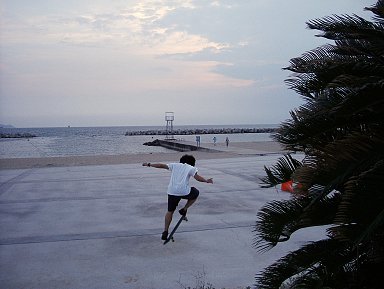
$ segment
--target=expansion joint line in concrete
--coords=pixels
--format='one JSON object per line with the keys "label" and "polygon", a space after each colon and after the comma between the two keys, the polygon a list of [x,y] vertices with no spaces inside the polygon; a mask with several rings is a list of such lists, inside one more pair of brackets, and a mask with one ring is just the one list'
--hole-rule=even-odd
{"label": "expansion joint line in concrete", "polygon": [[34,171],[36,170],[36,168],[32,168],[26,170],[20,174],[0,184],[0,196],[9,190],[14,184],[19,182],[22,179],[29,175]]}
{"label": "expansion joint line in concrete", "polygon": [[[0,239],[0,246],[18,245],[29,244],[36,244],[57,242],[80,241],[103,239],[129,238],[134,237],[155,236],[159,235],[161,230],[151,229],[147,229],[149,230],[133,231],[103,232],[93,233],[65,234],[61,235],[43,236],[18,237],[12,238],[8,238]],[[189,233],[206,231],[210,231],[230,229],[235,229],[251,227],[254,225],[252,224],[232,224],[224,223],[226,224],[206,225],[199,228],[181,229],[177,234],[184,233]]]}

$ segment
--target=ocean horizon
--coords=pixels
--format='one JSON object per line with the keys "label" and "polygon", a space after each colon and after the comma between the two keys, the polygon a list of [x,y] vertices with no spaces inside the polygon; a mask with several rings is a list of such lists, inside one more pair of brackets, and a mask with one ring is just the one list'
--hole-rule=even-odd
{"label": "ocean horizon", "polygon": [[[32,138],[4,138],[0,139],[0,158],[22,158],[76,156],[109,155],[129,154],[152,153],[164,152],[169,153],[173,151],[160,147],[151,147],[143,145],[146,142],[156,139],[163,139],[165,135],[150,135],[126,136],[125,132],[152,130],[165,130],[165,125],[161,126],[123,126],[79,127],[53,127],[31,128],[0,128],[0,133],[9,134],[31,134],[37,136]],[[264,141],[271,140],[270,133],[243,133],[239,134],[213,134],[201,135],[201,144],[210,143],[215,135],[218,143],[223,142],[227,136],[233,142],[241,142]],[[174,125],[172,129],[208,129],[245,128],[277,128],[278,124],[265,124],[243,125]],[[188,141],[195,141],[195,135],[175,135],[175,139],[182,139]]]}

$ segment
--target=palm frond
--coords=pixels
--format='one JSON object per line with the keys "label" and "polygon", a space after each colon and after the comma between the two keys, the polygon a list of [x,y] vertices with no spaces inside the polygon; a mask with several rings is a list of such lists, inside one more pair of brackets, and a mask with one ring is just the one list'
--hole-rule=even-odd
{"label": "palm frond", "polygon": [[265,251],[275,246],[280,242],[286,241],[290,238],[291,234],[300,229],[312,226],[326,225],[332,223],[341,198],[340,194],[334,194],[323,198],[311,206],[309,206],[312,202],[311,197],[302,196],[298,198],[294,198],[290,200],[274,201],[266,204],[257,214],[258,219],[255,225],[256,239],[255,237],[254,244],[255,248],[260,251]]}
{"label": "palm frond", "polygon": [[383,28],[381,24],[374,23],[356,15],[341,15],[334,15],[332,16],[326,17],[309,21],[307,23],[308,28],[322,31],[323,33],[318,36],[333,40],[343,39],[348,38],[365,38],[367,34],[367,31],[376,31],[380,32]]}
{"label": "palm frond", "polygon": [[384,225],[384,208],[372,221],[366,228],[358,237],[355,241],[354,248],[357,248],[361,243],[367,239],[371,239],[378,231],[378,229],[382,229]]}
{"label": "palm frond", "polygon": [[374,19],[376,22],[384,24],[384,0],[378,0],[376,4],[371,7],[367,7],[363,9],[373,12],[375,14]]}
{"label": "palm frond", "polygon": [[261,178],[261,182],[263,183],[262,187],[265,188],[272,187],[281,184],[290,180],[292,180],[292,176],[294,172],[297,168],[301,166],[301,162],[295,159],[289,154],[279,158],[276,165],[270,168],[264,167],[265,173],[266,171],[267,177]]}
{"label": "palm frond", "polygon": [[[353,254],[347,249],[343,243],[328,239],[315,242],[310,243],[293,252],[290,253],[268,267],[262,272],[256,276],[256,282],[257,288],[270,289],[275,289],[286,283],[308,285],[314,281],[321,282],[323,287],[332,282],[336,282],[340,276],[346,277],[343,265],[353,260]],[[288,288],[298,288],[287,285]],[[343,280],[346,284],[347,280]]]}
{"label": "palm frond", "polygon": [[[336,105],[329,111],[329,113],[339,118],[349,118],[346,120],[353,121],[359,121],[360,124],[364,118],[364,123],[371,122],[377,123],[382,118],[384,111],[384,99],[382,96],[384,89],[384,81],[377,81],[373,84],[365,82],[366,84],[358,89],[349,91],[347,95]],[[384,80],[384,70],[382,79]]]}
{"label": "palm frond", "polygon": [[268,250],[274,246],[279,242],[285,241],[289,239],[292,229],[297,226],[297,219],[302,213],[303,209],[309,201],[307,198],[296,198],[291,200],[273,201],[266,204],[257,214],[258,218],[256,222],[254,232],[256,233],[256,237],[254,241],[254,245],[257,250],[262,251]]}
{"label": "palm frond", "polygon": [[[384,197],[382,194],[381,184],[384,177],[384,161],[380,160],[368,170],[363,172],[358,176],[354,177],[346,184],[346,188],[335,217],[335,223],[342,224],[329,229],[329,233],[335,238],[353,243],[355,247],[376,235],[384,225]],[[359,205],[363,203],[370,208],[369,212]]]}

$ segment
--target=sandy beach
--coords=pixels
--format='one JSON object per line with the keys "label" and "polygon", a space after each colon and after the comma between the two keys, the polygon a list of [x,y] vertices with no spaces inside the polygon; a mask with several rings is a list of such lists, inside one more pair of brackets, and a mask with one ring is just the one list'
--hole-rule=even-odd
{"label": "sandy beach", "polygon": [[[22,158],[0,159],[0,169],[25,169],[30,168],[53,167],[78,166],[95,165],[103,165],[126,164],[149,162],[178,161],[183,154],[188,152],[172,152],[172,151],[168,153],[129,154],[115,155],[79,156],[53,157],[31,158]],[[239,157],[239,155],[244,157],[249,156],[253,156],[259,154],[277,153],[283,151],[281,145],[272,141],[263,141],[259,142],[233,142],[227,147],[222,144],[218,144],[214,147],[213,144],[203,144],[204,147],[218,150],[214,152],[193,151],[189,153],[194,155],[197,160],[210,159],[215,159]]]}

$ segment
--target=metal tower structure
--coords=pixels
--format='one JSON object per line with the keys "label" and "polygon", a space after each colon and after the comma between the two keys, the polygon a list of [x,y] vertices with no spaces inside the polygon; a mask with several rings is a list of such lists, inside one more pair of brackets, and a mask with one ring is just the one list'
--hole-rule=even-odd
{"label": "metal tower structure", "polygon": [[166,127],[166,140],[173,140],[175,139],[173,133],[173,128],[174,112],[167,112],[165,113]]}

